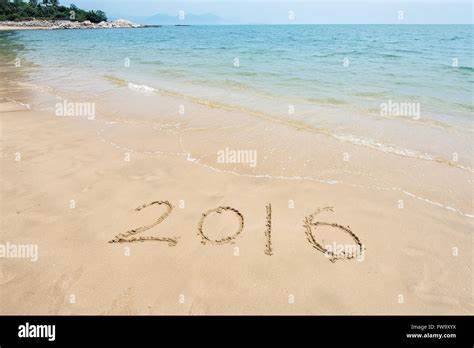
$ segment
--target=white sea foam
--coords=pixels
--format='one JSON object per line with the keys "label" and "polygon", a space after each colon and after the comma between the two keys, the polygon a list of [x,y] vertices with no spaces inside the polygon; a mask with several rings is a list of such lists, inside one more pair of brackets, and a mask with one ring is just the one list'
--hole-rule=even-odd
{"label": "white sea foam", "polygon": [[[111,141],[107,141],[103,134],[106,128],[102,128],[96,131],[100,141],[107,143],[116,148],[122,150],[132,153],[139,153],[151,156],[161,155],[176,156],[182,157],[188,161],[195,164],[217,173],[228,174],[241,177],[276,180],[299,181],[312,181],[329,185],[334,185],[338,184],[356,188],[383,191],[393,191],[400,192],[410,197],[421,201],[433,206],[447,210],[468,218],[474,218],[474,214],[466,213],[459,209],[422,197],[398,187],[387,187],[372,185],[353,184],[339,180],[331,179],[326,179],[309,176],[291,176],[264,174],[258,174],[242,173],[215,167],[201,161],[201,159],[193,157],[191,153],[182,149],[182,152],[168,152],[159,150],[151,151],[140,151],[130,148],[121,146]],[[110,126],[118,122],[111,123],[109,121],[106,125]],[[182,144],[182,140],[180,136],[180,144]]]}
{"label": "white sea foam", "polygon": [[435,155],[411,149],[398,147],[392,144],[385,144],[369,138],[358,137],[354,135],[348,134],[332,134],[333,137],[340,141],[347,142],[359,146],[363,146],[379,151],[405,157],[419,159],[429,161],[436,161],[439,163],[444,163],[460,169],[474,173],[474,169],[470,167],[459,164],[440,157],[436,157]]}
{"label": "white sea foam", "polygon": [[[362,137],[351,134],[339,134],[327,129],[321,130],[315,129],[315,131],[328,135],[339,141],[350,143],[357,146],[364,146],[379,151],[399,156],[424,160],[429,161],[434,161],[470,172],[474,173],[474,169],[468,166],[466,166],[432,154],[412,149],[400,147],[394,144],[388,144],[369,138]],[[167,94],[169,91],[158,89],[145,85],[128,82],[128,88],[145,94],[158,93],[162,93]],[[282,120],[266,114],[266,119],[282,123]],[[222,107],[241,110],[236,106],[222,104]],[[250,110],[243,110],[247,111],[251,114],[259,114],[261,113]],[[221,104],[208,101],[208,103],[218,107]],[[189,96],[182,95],[187,98],[189,99]],[[193,97],[190,101],[194,101]]]}
{"label": "white sea foam", "polygon": [[13,103],[21,106],[29,110],[31,109],[30,105],[26,103],[23,103],[19,101],[9,97],[5,97],[5,99]]}
{"label": "white sea foam", "polygon": [[333,134],[333,137],[341,141],[345,142],[349,142],[355,145],[365,146],[373,149],[381,151],[386,153],[390,153],[402,156],[427,160],[433,160],[434,156],[427,153],[423,153],[418,151],[405,148],[401,148],[394,145],[380,143],[372,139],[359,137],[349,134]]}
{"label": "white sea foam", "polygon": [[156,91],[155,90],[154,88],[146,85],[135,84],[131,82],[128,82],[128,88],[131,90],[139,92],[147,95],[151,94]]}

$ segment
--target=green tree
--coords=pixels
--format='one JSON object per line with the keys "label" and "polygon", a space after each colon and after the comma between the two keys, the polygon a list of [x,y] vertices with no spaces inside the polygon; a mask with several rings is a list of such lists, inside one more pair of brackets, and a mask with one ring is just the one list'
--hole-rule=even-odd
{"label": "green tree", "polygon": [[96,23],[107,20],[106,14],[102,11],[98,10],[85,11],[72,4],[68,7],[59,5],[59,0],[0,0],[0,21],[9,20],[25,20],[33,18],[44,19],[69,19],[71,11],[74,11],[76,20],[80,22],[87,20]]}
{"label": "green tree", "polygon": [[93,23],[98,23],[103,21],[107,21],[107,18],[104,12],[99,10],[98,11],[92,10],[86,14],[86,19],[92,22]]}

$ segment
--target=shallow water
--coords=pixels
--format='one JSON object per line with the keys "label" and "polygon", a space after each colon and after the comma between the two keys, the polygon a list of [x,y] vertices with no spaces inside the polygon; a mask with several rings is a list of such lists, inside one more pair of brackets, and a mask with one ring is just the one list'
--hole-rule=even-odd
{"label": "shallow water", "polygon": [[[424,116],[444,118],[447,123],[464,122],[473,110],[472,102],[473,72],[472,41],[472,25],[415,26],[395,25],[299,25],[295,26],[215,26],[167,27],[133,30],[126,29],[110,30],[54,31],[49,32],[27,31],[16,34],[15,41],[24,45],[22,56],[59,72],[65,69],[90,69],[99,73],[133,77],[139,82],[143,80],[165,82],[184,82],[192,86],[205,87],[254,97],[255,105],[264,108],[266,99],[277,100],[283,105],[299,102],[305,104],[363,107],[378,109],[380,102],[388,100],[417,101],[423,104]],[[130,69],[124,68],[125,58],[130,59]],[[209,91],[200,90],[208,96]]]}
{"label": "shallow water", "polygon": [[[465,152],[472,129],[474,72],[472,50],[472,25],[314,25],[270,26],[199,26],[181,27],[169,26],[136,30],[28,31],[17,32],[1,40],[2,50],[40,67],[31,78],[36,81],[47,82],[73,90],[84,90],[83,79],[110,78],[147,86],[173,93],[189,95],[216,105],[231,105],[242,110],[252,110],[285,120],[295,121],[316,129],[324,128],[338,139],[360,145],[374,144],[383,151],[392,151],[399,154],[412,153],[414,157],[442,157],[448,163],[453,152]],[[460,134],[456,141],[450,136],[438,138],[440,144],[456,143],[455,148],[426,146],[426,140],[433,137],[430,129],[423,135],[425,128],[443,128]],[[423,138],[422,143],[409,135],[413,130]]]}

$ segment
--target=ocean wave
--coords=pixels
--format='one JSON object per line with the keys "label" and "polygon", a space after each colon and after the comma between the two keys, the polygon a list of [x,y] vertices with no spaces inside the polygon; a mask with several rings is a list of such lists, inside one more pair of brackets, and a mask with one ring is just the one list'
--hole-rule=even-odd
{"label": "ocean wave", "polygon": [[396,147],[395,145],[385,144],[375,141],[374,139],[358,137],[354,135],[350,134],[333,134],[333,137],[339,140],[344,142],[348,142],[353,144],[367,147],[378,150],[383,152],[390,153],[405,157],[415,158],[432,161],[436,158],[432,155],[427,153],[422,153],[418,151],[409,149]]}
{"label": "ocean wave", "polygon": [[[248,114],[269,121],[289,126],[301,130],[305,130],[329,136],[339,141],[350,143],[357,146],[362,146],[386,153],[403,157],[435,162],[453,167],[474,173],[474,171],[471,167],[465,166],[442,157],[412,149],[399,147],[393,144],[386,144],[370,138],[359,137],[355,135],[335,133],[331,129],[325,128],[317,128],[312,126],[306,122],[294,119],[283,119],[268,113],[248,108],[243,106],[223,103],[200,98],[174,91],[161,88],[156,88],[144,85],[128,82],[127,85],[129,89],[143,93],[148,95],[154,93],[181,98],[202,105],[212,108],[216,108],[231,111],[236,111]],[[123,87],[123,80],[119,78],[115,78],[110,81],[116,82],[117,80]]]}
{"label": "ocean wave", "polygon": [[326,97],[328,98],[303,98],[302,101],[304,101],[310,104],[323,105],[344,105],[348,104],[348,102],[344,100],[331,97]]}
{"label": "ocean wave", "polygon": [[394,54],[386,53],[381,53],[377,55],[384,58],[392,58],[397,59],[402,58],[402,56]]}
{"label": "ocean wave", "polygon": [[[375,185],[366,185],[350,183],[335,179],[329,178],[324,178],[312,176],[295,176],[275,175],[264,173],[254,174],[238,172],[234,170],[229,170],[216,167],[202,161],[202,159],[193,157],[192,153],[186,150],[181,147],[181,151],[177,152],[171,152],[159,150],[146,150],[142,151],[131,148],[127,146],[123,146],[106,138],[105,133],[105,127],[97,129],[96,133],[102,143],[107,143],[117,149],[131,153],[140,153],[149,156],[178,156],[195,165],[198,165],[214,172],[250,178],[272,180],[295,181],[311,181],[329,185],[345,185],[350,187],[381,191],[387,191],[400,192],[413,199],[416,199],[435,207],[441,208],[468,218],[474,218],[474,214],[468,213],[452,206],[448,205],[423,197],[399,187],[391,187]],[[109,127],[122,122],[124,120],[117,122],[106,122],[106,125]]]}
{"label": "ocean wave", "polygon": [[421,54],[422,52],[418,50],[404,49],[399,48],[397,49],[392,50],[395,52],[406,53]]}
{"label": "ocean wave", "polygon": [[474,72],[474,67],[468,66],[459,66],[455,67],[451,65],[446,64],[439,68],[439,69],[442,73],[449,74],[457,74],[461,77],[463,78],[468,77],[473,77],[472,73]]}
{"label": "ocean wave", "polygon": [[128,84],[128,82],[124,79],[110,75],[103,75],[103,76],[106,80],[115,84],[115,85],[122,86],[127,86]]}
{"label": "ocean wave", "polygon": [[473,72],[474,70],[474,68],[469,66],[460,66],[456,68],[457,70],[469,72]]}
{"label": "ocean wave", "polygon": [[256,77],[280,77],[280,74],[271,72],[265,72],[259,71],[261,72],[249,71],[241,71],[240,73],[239,71],[239,76]]}
{"label": "ocean wave", "polygon": [[380,107],[375,108],[368,108],[367,111],[371,116],[385,119],[396,120],[407,122],[414,124],[418,124],[431,127],[445,129],[445,130],[450,129],[455,129],[465,131],[472,131],[466,128],[461,128],[455,125],[435,119],[426,117],[415,118],[412,116],[402,116],[404,115],[394,116],[386,115],[382,116],[380,111]]}
{"label": "ocean wave", "polygon": [[[387,95],[386,92],[355,92],[351,95],[358,97],[377,98],[383,98]],[[377,110],[379,110],[378,108]]]}
{"label": "ocean wave", "polygon": [[351,50],[353,51],[344,51],[325,53],[324,54],[318,53],[320,54],[316,53],[310,55],[310,57],[319,58],[338,57],[354,57],[359,56],[364,54],[364,52],[356,50]]}
{"label": "ocean wave", "polygon": [[236,90],[248,90],[253,89],[251,86],[245,83],[238,81],[230,79],[225,79],[221,81],[215,81],[217,86],[218,85],[221,84],[229,87]]}
{"label": "ocean wave", "polygon": [[30,111],[31,107],[28,103],[24,103],[15,99],[8,97],[2,97],[1,96],[0,101],[3,100],[16,104]]}
{"label": "ocean wave", "polygon": [[474,112],[474,105],[470,103],[469,104],[461,103],[454,103],[452,104],[459,108],[465,110],[465,111]]}
{"label": "ocean wave", "polygon": [[140,61],[140,64],[149,65],[154,65],[161,66],[165,64],[165,63],[161,62],[163,61],[158,60],[154,60],[152,61]]}
{"label": "ocean wave", "polygon": [[443,38],[439,40],[441,41],[455,41],[464,39],[466,38],[458,36],[454,36],[450,38]]}
{"label": "ocean wave", "polygon": [[329,57],[338,56],[341,54],[339,53],[334,52],[334,53],[318,54],[313,54],[309,57],[320,58],[325,58]]}
{"label": "ocean wave", "polygon": [[128,82],[128,85],[127,85],[130,90],[136,91],[147,95],[151,94],[156,91],[155,90],[154,88],[146,85],[141,85]]}
{"label": "ocean wave", "polygon": [[352,144],[366,147],[386,153],[393,154],[403,157],[419,159],[428,161],[432,161],[444,164],[474,173],[473,167],[464,166],[456,162],[451,161],[442,157],[433,155],[428,153],[406,148],[402,148],[392,144],[385,144],[369,138],[358,137],[354,135],[350,134],[332,134],[333,137],[341,141],[346,142],[352,143]]}

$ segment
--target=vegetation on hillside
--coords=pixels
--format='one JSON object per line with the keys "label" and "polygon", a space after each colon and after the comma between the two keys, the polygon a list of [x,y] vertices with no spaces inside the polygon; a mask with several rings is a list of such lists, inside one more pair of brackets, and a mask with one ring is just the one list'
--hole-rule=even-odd
{"label": "vegetation on hillside", "polygon": [[0,21],[15,21],[36,19],[57,20],[70,20],[82,22],[86,20],[96,23],[107,20],[106,14],[99,10],[92,10],[88,11],[80,9],[73,5],[69,7],[60,5],[58,0],[31,0],[27,1],[21,0],[0,0]]}

